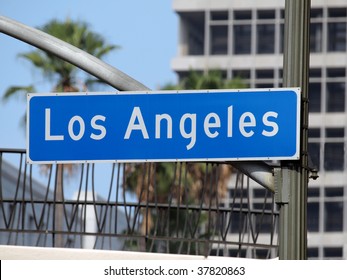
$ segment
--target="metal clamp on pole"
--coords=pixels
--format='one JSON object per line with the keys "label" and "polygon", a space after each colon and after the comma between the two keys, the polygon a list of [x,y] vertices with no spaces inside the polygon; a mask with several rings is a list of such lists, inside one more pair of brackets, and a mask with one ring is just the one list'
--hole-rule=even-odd
{"label": "metal clamp on pole", "polygon": [[290,199],[290,192],[288,187],[290,180],[290,173],[288,169],[283,169],[278,167],[274,168],[274,169],[275,195],[275,202],[278,204],[288,204]]}

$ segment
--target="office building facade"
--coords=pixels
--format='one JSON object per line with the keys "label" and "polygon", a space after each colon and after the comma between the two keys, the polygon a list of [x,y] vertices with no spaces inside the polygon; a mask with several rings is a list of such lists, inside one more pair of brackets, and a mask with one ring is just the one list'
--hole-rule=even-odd
{"label": "office building facade", "polygon": [[[319,178],[314,181],[310,179],[308,193],[308,259],[347,259],[347,169],[346,152],[347,112],[346,93],[347,73],[347,2],[343,0],[311,0],[310,46],[309,101],[309,152],[313,163],[319,171]],[[179,34],[177,55],[173,58],[171,66],[181,80],[192,70],[203,73],[212,70],[219,70],[226,79],[241,78],[248,88],[273,88],[282,87],[283,67],[284,19],[284,0],[189,0],[173,0],[173,8],[179,19]],[[255,185],[248,197],[255,208],[262,191],[260,187]]]}

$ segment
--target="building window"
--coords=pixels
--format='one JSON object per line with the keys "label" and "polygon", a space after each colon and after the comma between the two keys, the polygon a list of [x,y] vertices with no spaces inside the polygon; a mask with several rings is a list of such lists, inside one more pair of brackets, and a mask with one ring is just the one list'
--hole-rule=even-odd
{"label": "building window", "polygon": [[251,44],[252,46],[251,36],[252,38],[252,27],[251,23],[252,17],[252,12],[249,10],[241,10],[239,11],[234,11],[233,37],[233,54],[250,54],[252,51]]}
{"label": "building window", "polygon": [[228,206],[233,210],[231,213],[231,223],[229,227],[229,232],[232,233],[237,233],[242,232],[248,221],[247,214],[242,211],[248,209],[248,205],[246,203],[240,204],[236,203],[232,203]]}
{"label": "building window", "polygon": [[318,52],[322,52],[322,23],[311,23],[310,28],[310,51],[313,53]]}
{"label": "building window", "polygon": [[328,68],[327,71],[327,77],[330,78],[343,78],[343,80],[346,74],[346,72],[345,68]]}
{"label": "building window", "polygon": [[211,44],[210,42],[211,49],[210,51],[211,55],[224,55],[228,53],[228,26],[221,25],[217,25],[215,26],[211,26]]}
{"label": "building window", "polygon": [[346,23],[342,23],[338,22],[339,23],[329,23],[328,26],[328,41],[327,39],[328,45],[328,51],[333,52],[342,52],[346,51]]}
{"label": "building window", "polygon": [[309,155],[311,159],[312,163],[315,169],[316,168],[319,172],[320,168],[320,148],[321,146],[318,138],[317,142],[309,142],[308,145],[308,149]]}
{"label": "building window", "polygon": [[322,22],[323,10],[321,9],[312,9],[311,12],[310,36],[310,51],[313,52],[322,52],[322,48],[323,36],[322,38],[323,30],[323,26]]}
{"label": "building window", "polygon": [[280,29],[279,33],[280,31],[279,38],[280,38],[279,41],[280,42],[279,45],[279,52],[282,54],[284,50],[284,35],[285,37],[284,32],[284,23],[280,23]]}
{"label": "building window", "polygon": [[237,11],[234,11],[234,20],[248,20],[248,21],[252,19],[252,11],[250,10],[241,10]]}
{"label": "building window", "polygon": [[308,216],[307,223],[308,231],[311,232],[318,232],[319,230],[319,202],[309,202],[307,208],[307,218]]}
{"label": "building window", "polygon": [[326,130],[326,141],[324,147],[324,169],[328,171],[340,171],[344,169],[344,128],[330,128]]}
{"label": "building window", "polygon": [[228,252],[229,257],[233,257],[244,258],[246,257],[246,250],[244,249],[239,249],[235,248],[237,249],[229,249]]}
{"label": "building window", "polygon": [[273,54],[275,51],[275,10],[261,10],[257,11],[257,17],[259,24],[257,24],[256,29],[256,39],[257,43],[256,44],[256,52],[259,54]]}
{"label": "building window", "polygon": [[317,68],[311,68],[309,72],[309,86],[308,90],[309,100],[309,112],[320,112],[321,110],[321,98],[322,88],[321,83],[322,73],[321,69]]}
{"label": "building window", "polygon": [[266,189],[264,188],[255,188],[253,191],[253,197],[256,198],[272,198],[272,193]]}
{"label": "building window", "polygon": [[224,55],[228,54],[228,23],[229,15],[228,11],[211,11],[210,16],[211,23],[210,24],[210,54],[213,55]]}
{"label": "building window", "polygon": [[240,78],[244,80],[249,80],[251,77],[251,71],[249,70],[233,70],[232,72],[233,78]]}
{"label": "building window", "polygon": [[211,249],[210,254],[212,256],[223,256],[224,254],[223,249]]}
{"label": "building window", "polygon": [[190,12],[188,13],[181,13],[181,24],[185,27],[181,28],[182,32],[181,38],[183,44],[186,45],[186,49],[187,55],[204,55],[205,27],[205,16],[204,12]]}
{"label": "building window", "polygon": [[327,40],[328,48],[327,46],[328,51],[333,52],[342,52],[346,51],[346,17],[347,13],[346,12],[346,8],[332,8],[328,9],[328,33],[327,31],[328,36]]}
{"label": "building window", "polygon": [[260,24],[256,26],[257,32],[257,53],[260,54],[273,54],[275,49],[275,25],[273,24]]}
{"label": "building window", "polygon": [[324,249],[323,247],[324,259],[342,259],[343,255],[343,251],[342,247],[325,247]]}
{"label": "building window", "polygon": [[326,86],[327,96],[327,100],[326,105],[327,103],[327,109],[326,107],[327,112],[344,112],[345,110],[345,83],[343,82],[327,82]]}
{"label": "building window", "polygon": [[308,259],[312,260],[313,259],[318,259],[319,255],[319,249],[316,247],[309,247],[307,250],[307,255]]}
{"label": "building window", "polygon": [[254,216],[255,222],[255,231],[258,233],[269,233],[274,231],[274,223],[275,225],[274,215],[270,214],[272,213],[273,206],[272,203],[267,203],[264,202],[260,203],[253,203],[253,209],[257,212]]}
{"label": "building window", "polygon": [[328,232],[336,232],[343,231],[343,200],[344,192],[343,187],[332,187],[328,188],[325,188],[324,214],[324,230]]}
{"label": "building window", "polygon": [[320,112],[321,110],[321,83],[319,82],[310,82],[309,85],[308,96],[309,94],[309,112],[313,113],[316,112]]}
{"label": "building window", "polygon": [[216,21],[227,21],[228,19],[228,11],[212,11],[211,14],[211,20]]}
{"label": "building window", "polygon": [[324,231],[329,231],[327,232],[336,231],[342,231],[343,220],[342,219],[343,215],[341,212],[343,208],[343,202],[335,203],[337,202],[324,202]]}
{"label": "building window", "polygon": [[253,256],[251,257],[258,259],[268,259],[271,254],[271,250],[267,249],[253,249]]}
{"label": "building window", "polygon": [[274,20],[275,18],[275,10],[259,10],[257,13],[257,18],[261,20],[265,20],[270,19]]}
{"label": "building window", "polygon": [[233,30],[233,53],[236,54],[250,54],[251,52],[251,27],[250,23],[245,25],[234,25]]}
{"label": "building window", "polygon": [[345,112],[345,74],[345,68],[327,68],[326,99],[326,112]]}
{"label": "building window", "polygon": [[255,83],[255,87],[258,88],[273,88],[274,86],[274,70],[272,69],[257,69],[255,72],[255,79],[256,77]]}
{"label": "building window", "polygon": [[320,214],[319,205],[320,189],[315,187],[309,187],[308,190],[308,196],[307,217],[307,223],[308,231],[311,232],[318,232],[319,230],[319,218]]}

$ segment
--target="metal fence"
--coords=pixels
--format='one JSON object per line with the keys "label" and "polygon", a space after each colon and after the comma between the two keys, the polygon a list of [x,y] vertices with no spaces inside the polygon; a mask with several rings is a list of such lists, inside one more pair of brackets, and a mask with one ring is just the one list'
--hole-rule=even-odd
{"label": "metal fence", "polygon": [[58,165],[30,165],[26,163],[26,154],[24,150],[0,149],[0,244],[52,247],[86,248],[199,255],[211,255],[262,258],[272,258],[278,255],[278,241],[277,234],[278,214],[272,193],[266,190],[227,164],[179,162],[171,163],[127,163]]}

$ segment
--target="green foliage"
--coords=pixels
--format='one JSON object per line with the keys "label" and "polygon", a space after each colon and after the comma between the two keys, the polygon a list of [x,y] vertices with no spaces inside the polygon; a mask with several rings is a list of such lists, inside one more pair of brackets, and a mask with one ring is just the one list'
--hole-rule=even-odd
{"label": "green foliage", "polygon": [[[94,56],[100,59],[112,51],[119,47],[115,45],[109,45],[101,35],[90,30],[88,24],[84,22],[67,19],[64,21],[52,20],[39,29],[80,49],[85,51]],[[80,91],[80,86],[85,87],[86,83],[77,80],[77,74],[79,70],[77,67],[61,59],[55,55],[39,49],[36,49],[32,51],[18,54],[19,57],[27,61],[46,78],[53,82],[52,91]],[[11,86],[6,92],[2,98],[7,99],[17,94],[33,90],[33,86]],[[92,80],[90,76],[85,79],[90,85]]]}
{"label": "green foliage", "polygon": [[[75,66],[67,62],[52,54],[36,48],[35,50],[18,54],[18,57],[27,61],[37,70],[41,73],[44,79],[49,80],[53,84],[52,89],[53,92],[75,92],[84,90],[91,85],[104,82],[87,75],[84,81],[77,77],[80,70]],[[80,49],[100,59],[112,51],[118,48],[119,46],[107,44],[105,40],[101,35],[90,30],[87,23],[80,21],[73,21],[68,19],[64,21],[52,20],[39,29]],[[24,86],[17,85],[9,87],[4,93],[3,101],[19,96],[26,96],[26,93],[32,92],[36,92],[34,85]]]}
{"label": "green foliage", "polygon": [[[7,89],[4,94],[3,99],[5,101],[6,101],[13,96],[17,96],[17,93],[31,93],[35,91],[35,88],[31,85],[29,86],[12,86]],[[23,97],[26,97],[25,94],[20,95]]]}
{"label": "green foliage", "polygon": [[186,77],[181,80],[179,84],[175,85],[171,84],[166,85],[163,89],[168,90],[186,90],[193,89],[191,90],[216,89],[241,89],[247,87],[239,76],[235,78],[230,80],[223,78],[221,71],[217,70],[213,70],[209,71],[205,74],[192,70],[191,70]]}

